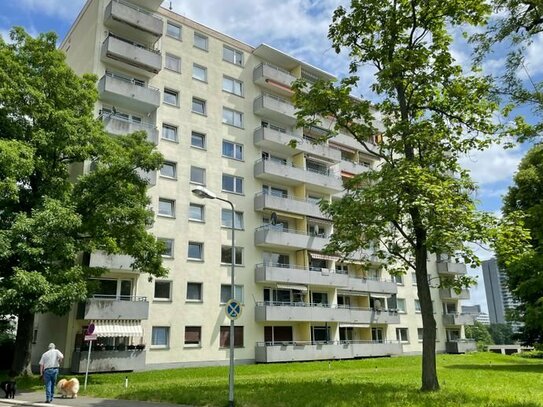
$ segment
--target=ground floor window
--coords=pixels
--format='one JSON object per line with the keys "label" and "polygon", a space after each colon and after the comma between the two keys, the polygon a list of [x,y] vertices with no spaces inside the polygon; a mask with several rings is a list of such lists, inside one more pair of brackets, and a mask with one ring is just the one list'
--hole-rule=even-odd
{"label": "ground floor window", "polygon": [[293,333],[292,326],[265,326],[264,329],[264,334],[265,342],[272,344],[278,342],[293,342]]}
{"label": "ground floor window", "polygon": [[[222,348],[226,348],[230,346],[230,326],[220,326],[220,342],[219,346]],[[243,326],[235,326],[234,335],[234,347],[238,348],[244,346],[244,333]]]}

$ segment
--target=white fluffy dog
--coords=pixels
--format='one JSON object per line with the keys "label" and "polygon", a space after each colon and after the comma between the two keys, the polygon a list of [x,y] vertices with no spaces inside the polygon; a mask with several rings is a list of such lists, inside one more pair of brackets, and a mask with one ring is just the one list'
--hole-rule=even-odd
{"label": "white fluffy dog", "polygon": [[69,397],[76,398],[80,386],[79,382],[77,378],[73,378],[68,380],[64,379],[59,380],[57,387],[58,390],[61,394],[63,398]]}

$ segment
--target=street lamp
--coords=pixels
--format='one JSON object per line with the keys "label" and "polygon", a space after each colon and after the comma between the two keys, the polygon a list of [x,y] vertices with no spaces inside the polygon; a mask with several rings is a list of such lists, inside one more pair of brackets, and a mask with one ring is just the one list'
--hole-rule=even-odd
{"label": "street lamp", "polygon": [[[234,238],[235,230],[235,209],[233,203],[230,201],[219,197],[213,192],[202,186],[198,186],[191,190],[193,194],[198,197],[204,199],[216,199],[228,203],[231,208],[231,232],[232,236],[231,241],[231,299],[235,299],[235,285],[234,287],[235,279],[235,242]],[[235,325],[234,319],[230,317],[230,330],[229,347],[230,351],[229,368],[229,407],[234,407],[234,347]]]}

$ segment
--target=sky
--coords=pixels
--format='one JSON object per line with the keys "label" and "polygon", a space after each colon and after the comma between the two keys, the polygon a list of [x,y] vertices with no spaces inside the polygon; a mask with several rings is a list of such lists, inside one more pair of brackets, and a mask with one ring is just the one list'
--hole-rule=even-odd
{"label": "sky", "polygon": [[[345,55],[336,55],[327,38],[327,32],[334,9],[343,4],[348,4],[348,0],[226,0],[173,0],[162,2],[164,7],[171,6],[173,11],[253,46],[265,43],[340,77],[347,75],[348,61]],[[0,0],[0,34],[5,39],[11,27],[17,25],[23,26],[31,35],[54,30],[62,40],[86,0]],[[479,189],[477,196],[480,209],[499,214],[502,198],[512,181],[512,177],[528,147],[520,146],[506,150],[499,146],[493,146],[483,152],[474,152],[462,160],[462,164],[471,171],[472,178],[478,183]],[[526,62],[526,72],[539,80],[543,74],[543,35],[529,49]],[[455,41],[452,52],[457,62],[466,67],[470,65],[471,57],[469,48],[463,40],[461,30],[454,30]],[[464,304],[481,304],[483,311],[487,309],[482,275],[479,268],[470,270],[469,274],[477,277],[478,285],[471,289],[471,299]],[[491,56],[484,64],[485,73],[497,74],[503,70],[505,54],[503,48]],[[371,81],[373,72],[369,69],[362,72],[357,97],[372,97],[367,85]],[[479,257],[484,260],[493,256],[490,251],[478,248]]]}

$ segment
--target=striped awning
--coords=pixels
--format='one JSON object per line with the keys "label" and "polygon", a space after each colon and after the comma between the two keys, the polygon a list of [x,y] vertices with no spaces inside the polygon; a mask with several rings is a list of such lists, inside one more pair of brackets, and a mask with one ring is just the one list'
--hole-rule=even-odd
{"label": "striped awning", "polygon": [[304,285],[290,284],[277,284],[277,286],[275,286],[279,289],[292,290],[302,291],[301,292],[305,293],[308,291],[308,287]]}
{"label": "striped awning", "polygon": [[365,324],[347,323],[340,323],[339,327],[342,328],[369,328],[370,326],[369,324]]}
{"label": "striped awning", "polygon": [[341,259],[339,256],[328,255],[320,253],[309,252],[309,254],[312,259],[325,260],[337,261]]}
{"label": "striped awning", "polygon": [[97,320],[92,322],[95,327],[94,333],[99,337],[143,337],[143,331],[140,320]]}

